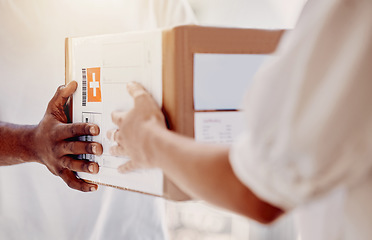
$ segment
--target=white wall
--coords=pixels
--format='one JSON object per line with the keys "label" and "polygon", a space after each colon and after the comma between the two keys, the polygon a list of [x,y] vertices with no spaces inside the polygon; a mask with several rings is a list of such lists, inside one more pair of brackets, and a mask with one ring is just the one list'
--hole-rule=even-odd
{"label": "white wall", "polygon": [[294,26],[300,12],[306,0],[189,0],[190,3],[198,19],[200,24],[205,25],[235,27],[258,28],[291,28]]}

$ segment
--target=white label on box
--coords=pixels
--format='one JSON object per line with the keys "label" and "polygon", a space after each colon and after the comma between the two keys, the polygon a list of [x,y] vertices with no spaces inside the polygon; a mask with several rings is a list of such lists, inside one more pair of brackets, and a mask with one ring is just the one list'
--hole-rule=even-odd
{"label": "white label on box", "polygon": [[198,53],[194,55],[194,110],[229,110],[240,109],[244,94],[251,83],[254,76],[264,61],[271,57],[269,55],[261,54],[210,54]]}
{"label": "white label on box", "polygon": [[217,111],[219,112],[196,112],[194,116],[194,128],[195,140],[200,142],[211,143],[228,144],[232,144],[236,138],[243,128],[243,112],[239,111],[228,111],[224,112]]}

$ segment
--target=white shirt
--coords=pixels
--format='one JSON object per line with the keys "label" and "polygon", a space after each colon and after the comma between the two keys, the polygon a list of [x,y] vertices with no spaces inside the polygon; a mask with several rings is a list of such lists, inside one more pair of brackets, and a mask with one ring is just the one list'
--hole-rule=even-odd
{"label": "white shirt", "polygon": [[321,240],[344,239],[372,239],[372,204],[372,123],[372,0],[310,0],[301,16],[297,28],[285,36],[277,52],[277,57],[260,70],[245,100],[246,122],[246,130],[230,151],[230,158],[233,168],[239,179],[255,192],[261,198],[288,211],[297,209],[302,240],[313,239]]}
{"label": "white shirt", "polygon": [[[112,33],[135,30],[145,30],[174,25],[195,23],[191,9],[184,0],[0,0],[0,70],[1,76],[0,85],[0,121],[4,121],[23,124],[37,124],[43,116],[48,103],[59,85],[64,84],[64,37]],[[0,239],[79,239],[165,239],[162,211],[162,201],[153,197],[102,187],[96,193],[83,193],[70,189],[60,178],[53,176],[44,165],[33,163],[0,168]]]}

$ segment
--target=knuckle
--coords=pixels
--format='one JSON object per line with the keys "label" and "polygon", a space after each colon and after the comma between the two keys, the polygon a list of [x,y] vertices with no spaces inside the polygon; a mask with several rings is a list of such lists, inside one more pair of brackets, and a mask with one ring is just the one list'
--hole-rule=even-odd
{"label": "knuckle", "polygon": [[51,149],[50,155],[54,157],[54,158],[58,158],[64,155],[63,153],[64,151],[64,144],[59,143],[55,143],[57,144],[52,145],[50,151]]}
{"label": "knuckle", "polygon": [[118,115],[117,118],[117,125],[120,126],[123,124],[124,118],[122,115]]}
{"label": "knuckle", "polygon": [[54,144],[56,145],[52,145],[51,148],[51,152],[55,155],[59,155],[60,149],[60,145],[58,144]]}
{"label": "knuckle", "polygon": [[122,137],[119,131],[116,131],[114,135],[114,140],[117,142],[121,142],[122,141]]}
{"label": "knuckle", "polygon": [[72,164],[70,159],[67,157],[63,157],[62,160],[62,166],[66,168],[71,169],[71,164]]}
{"label": "knuckle", "polygon": [[114,146],[115,147],[111,147],[110,150],[111,155],[116,156],[117,156],[116,147]]}
{"label": "knuckle", "polygon": [[61,177],[63,177],[64,176],[65,168],[61,168],[57,170],[59,171],[56,172],[56,176],[57,175]]}
{"label": "knuckle", "polygon": [[64,149],[72,153],[74,152],[75,146],[73,142],[65,142],[64,145]]}
{"label": "knuckle", "polygon": [[146,101],[148,100],[150,95],[143,91],[141,91],[137,93],[136,94],[134,98],[136,102],[141,102]]}
{"label": "knuckle", "polygon": [[125,168],[130,171],[133,170],[133,162],[131,161],[129,162],[125,165]]}
{"label": "knuckle", "polygon": [[50,133],[50,138],[52,139],[56,139],[54,140],[59,139],[59,136],[57,128],[52,128],[49,133]]}
{"label": "knuckle", "polygon": [[123,117],[119,117],[117,123],[118,121],[118,125],[121,126],[123,123]]}
{"label": "knuckle", "polygon": [[82,164],[81,167],[81,171],[87,172],[91,172],[89,170],[89,167],[90,163],[88,162],[86,162]]}
{"label": "knuckle", "polygon": [[90,135],[90,129],[92,125],[87,123],[84,123],[82,126],[83,131],[82,132],[86,135]]}
{"label": "knuckle", "polygon": [[100,127],[98,125],[91,123],[83,123],[83,125],[81,125],[82,130],[81,128],[83,134],[86,135],[99,135],[100,131]]}
{"label": "knuckle", "polygon": [[64,85],[60,85],[59,87],[58,85],[57,92],[59,92],[66,86]]}
{"label": "knuckle", "polygon": [[57,89],[56,94],[57,96],[60,95],[60,94],[62,90],[65,86],[66,85],[60,85]]}
{"label": "knuckle", "polygon": [[69,131],[71,135],[72,136],[76,136],[77,132],[76,127],[75,125],[70,125]]}

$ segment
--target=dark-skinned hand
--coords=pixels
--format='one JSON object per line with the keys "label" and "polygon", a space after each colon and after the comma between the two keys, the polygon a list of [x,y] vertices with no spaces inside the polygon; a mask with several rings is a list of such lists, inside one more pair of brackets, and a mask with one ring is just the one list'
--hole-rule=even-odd
{"label": "dark-skinned hand", "polygon": [[89,123],[67,123],[68,118],[65,113],[65,109],[66,103],[72,94],[76,91],[77,83],[74,81],[65,86],[60,86],[57,90],[54,96],[49,103],[45,114],[43,118],[36,128],[34,136],[35,151],[37,162],[45,165],[51,173],[62,178],[70,188],[85,192],[97,190],[97,185],[86,182],[76,176],[75,172],[85,172],[95,174],[99,172],[99,167],[97,163],[86,160],[79,160],[74,157],[80,154],[90,154],[101,155],[103,151],[102,145],[96,142],[85,142],[73,140],[80,136],[87,135],[95,136],[99,134],[100,130],[97,125]]}

